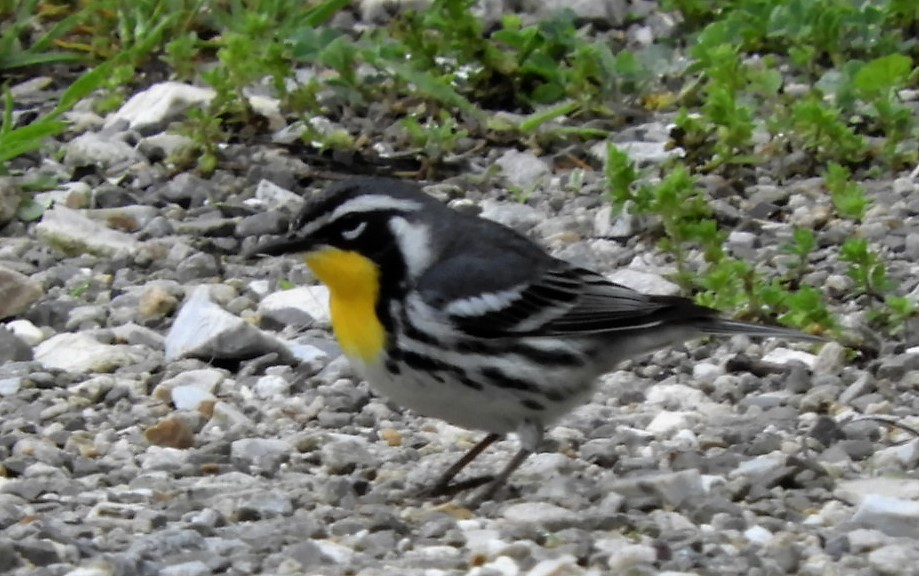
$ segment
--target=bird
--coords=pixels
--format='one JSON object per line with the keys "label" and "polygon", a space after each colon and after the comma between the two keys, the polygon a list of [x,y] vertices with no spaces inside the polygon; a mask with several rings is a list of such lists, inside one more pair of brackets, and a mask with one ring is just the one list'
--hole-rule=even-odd
{"label": "bird", "polygon": [[546,428],[591,397],[597,378],[628,359],[699,337],[741,335],[819,341],[823,338],[784,327],[736,321],[681,296],[645,294],[612,282],[601,274],[553,256],[538,243],[500,223],[456,210],[424,192],[417,182],[379,177],[355,177],[334,183],[309,198],[291,223],[287,236],[257,243],[252,253],[263,257],[297,253],[328,290],[332,329],[344,356],[373,390],[404,408],[460,427],[485,432],[484,438],[444,472],[427,493],[448,494],[457,475],[495,441],[515,432],[521,446],[502,469],[482,483],[470,481],[469,487],[482,487],[468,502],[472,507],[495,497],[516,469],[542,444]]}

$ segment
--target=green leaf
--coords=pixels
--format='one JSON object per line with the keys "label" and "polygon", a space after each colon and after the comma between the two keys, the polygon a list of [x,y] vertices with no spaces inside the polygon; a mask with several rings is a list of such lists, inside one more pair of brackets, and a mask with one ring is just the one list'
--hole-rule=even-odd
{"label": "green leaf", "polygon": [[305,23],[310,26],[314,27],[318,27],[327,23],[340,11],[351,4],[351,0],[326,0],[315,6],[309,9],[305,17]]}
{"label": "green leaf", "polygon": [[890,54],[868,62],[857,71],[854,80],[855,86],[868,97],[880,95],[905,84],[912,69],[912,61],[910,57],[900,54]]}
{"label": "green leaf", "polygon": [[390,62],[385,64],[398,76],[403,80],[415,85],[416,89],[421,93],[443,103],[454,107],[477,118],[481,118],[483,114],[478,108],[447,83],[428,72],[414,69],[406,65],[399,63]]}

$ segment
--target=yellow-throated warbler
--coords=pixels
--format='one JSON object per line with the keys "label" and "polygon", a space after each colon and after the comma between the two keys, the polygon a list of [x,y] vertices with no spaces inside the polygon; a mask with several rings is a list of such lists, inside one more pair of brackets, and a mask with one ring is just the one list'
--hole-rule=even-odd
{"label": "yellow-throated warbler", "polygon": [[544,427],[591,397],[595,378],[629,358],[702,335],[741,335],[820,340],[791,329],[733,321],[681,297],[646,295],[613,283],[601,275],[548,255],[540,246],[501,224],[452,210],[410,183],[376,177],[339,182],[310,200],[293,222],[286,239],[258,247],[259,254],[301,253],[317,277],[329,287],[333,329],[343,352],[358,372],[376,391],[422,415],[436,417],[459,426],[487,431],[485,438],[443,474],[433,491],[444,491],[457,473],[504,433],[517,432],[522,448],[478,496],[489,499],[543,439]]}

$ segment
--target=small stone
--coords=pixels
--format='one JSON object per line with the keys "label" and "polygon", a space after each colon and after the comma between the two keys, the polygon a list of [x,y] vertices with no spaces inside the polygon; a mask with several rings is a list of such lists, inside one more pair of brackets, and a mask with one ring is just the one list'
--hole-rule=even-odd
{"label": "small stone", "polygon": [[285,346],[273,336],[259,330],[242,319],[231,314],[211,301],[209,286],[203,285],[195,288],[177,315],[166,338],[166,359],[170,361],[185,357],[199,357],[212,361],[216,359],[249,359],[271,352],[277,352],[285,362],[290,360],[290,354]]}
{"label": "small stone", "polygon": [[254,385],[254,392],[259,398],[266,399],[283,397],[287,395],[291,387],[291,383],[283,377],[275,375],[266,375],[259,378]]}
{"label": "small stone", "polygon": [[482,211],[480,216],[497,222],[513,229],[520,233],[526,233],[545,219],[545,215],[534,207],[520,203],[491,200],[486,200],[481,203]]}
{"label": "small stone", "polygon": [[69,142],[64,148],[65,152],[64,161],[66,165],[77,168],[86,167],[101,167],[105,169],[118,168],[127,168],[135,164],[146,162],[144,156],[127,142],[99,132],[88,132],[78,136]]}
{"label": "small stone", "polygon": [[540,502],[525,502],[523,503],[510,505],[503,511],[503,517],[511,522],[527,525],[536,525],[553,532],[577,525],[579,517],[576,513],[550,503]]}
{"label": "small stone", "polygon": [[148,442],[155,445],[182,449],[191,448],[194,444],[194,433],[182,419],[173,417],[162,420],[149,428],[143,433]]}
{"label": "small stone", "polygon": [[298,212],[304,203],[304,199],[300,196],[268,180],[263,179],[256,185],[255,198],[260,202],[262,207],[266,210],[286,210],[293,213]]}
{"label": "small stone", "polygon": [[866,494],[851,520],[857,524],[870,528],[874,528],[891,536],[906,537],[915,539],[919,538],[919,502],[875,494]]}
{"label": "small stone", "polygon": [[713,384],[716,378],[717,378],[725,373],[724,367],[710,362],[700,362],[693,365],[693,379],[696,383],[703,384]]}
{"label": "small stone", "polygon": [[679,431],[691,428],[693,422],[696,418],[696,414],[691,412],[675,412],[666,410],[658,413],[648,425],[646,431],[653,434],[658,437],[669,437]]}
{"label": "small stone", "polygon": [[292,499],[286,495],[273,492],[265,492],[249,497],[242,501],[239,507],[238,514],[241,518],[248,519],[265,519],[289,516],[293,514],[294,508]]}
{"label": "small stone", "polygon": [[551,170],[548,164],[530,151],[521,151],[511,148],[504,153],[496,162],[503,172],[508,181],[513,185],[524,190],[528,190],[537,185],[549,174]]}
{"label": "small stone", "polygon": [[312,286],[304,286],[275,292],[262,299],[258,306],[259,315],[276,323],[283,326],[307,326],[326,327],[330,326],[331,320],[329,305],[329,289],[322,284]]}
{"label": "small stone", "polygon": [[678,295],[681,291],[680,287],[674,283],[669,281],[659,274],[627,268],[624,268],[607,275],[607,279],[614,283],[622,285],[642,293],[648,294],[665,295]]}
{"label": "small stone", "polygon": [[794,362],[800,362],[812,370],[816,362],[818,356],[806,352],[779,347],[772,350],[762,357],[762,362],[781,365],[785,365]]}
{"label": "small stone", "polygon": [[7,397],[16,395],[21,388],[22,382],[22,377],[13,377],[11,378],[0,378],[0,396]]}
{"label": "small stone", "polygon": [[0,265],[0,319],[18,315],[25,311],[44,294],[41,285],[21,273]]}
{"label": "small stone", "polygon": [[144,454],[140,457],[142,470],[156,470],[170,472],[174,473],[180,470],[189,460],[189,453],[185,450],[173,447],[152,445],[148,447]]}
{"label": "small stone", "polygon": [[813,365],[813,370],[815,374],[839,374],[848,363],[846,358],[847,350],[841,345],[833,341],[825,343],[819,352]]}
{"label": "small stone", "polygon": [[164,567],[158,571],[158,576],[211,576],[214,572],[208,565],[201,561],[195,561],[185,562]]}
{"label": "small stone", "polygon": [[216,402],[216,397],[208,391],[199,386],[193,385],[187,385],[185,386],[177,386],[172,389],[171,394],[171,399],[174,406],[179,410],[197,410],[206,402]]}
{"label": "small stone", "polygon": [[374,461],[366,447],[363,443],[355,439],[344,439],[330,441],[321,447],[322,462],[331,474],[338,475],[349,474],[358,467],[362,468],[372,466]]}
{"label": "small stone", "polygon": [[178,299],[163,286],[154,284],[146,288],[139,297],[138,304],[138,312],[139,318],[143,320],[163,318],[172,314],[178,305]]}
{"label": "small stone", "polygon": [[35,350],[35,358],[47,368],[79,373],[96,372],[111,372],[118,368],[140,362],[147,356],[142,348],[132,346],[103,344],[83,333],[63,333],[54,336],[38,345]]}
{"label": "small stone", "polygon": [[879,450],[872,456],[871,461],[875,468],[890,467],[905,470],[911,470],[919,466],[919,438],[914,440],[897,445],[884,448]]}
{"label": "small stone", "polygon": [[246,470],[254,469],[260,472],[276,472],[282,463],[288,459],[293,448],[290,442],[282,439],[262,438],[245,438],[232,442],[230,452],[231,458],[236,466]]}
{"label": "small stone", "polygon": [[874,550],[868,554],[868,563],[882,575],[888,576],[900,576],[917,573],[916,569],[919,564],[919,551],[914,542],[910,544],[891,544]]}
{"label": "small stone", "polygon": [[615,480],[610,484],[609,489],[623,496],[632,506],[637,502],[649,505],[658,505],[665,504],[677,507],[688,504],[695,498],[700,497],[705,494],[705,488],[699,471],[695,469],[676,472],[659,473]]}
{"label": "small stone", "polygon": [[38,237],[53,247],[69,255],[88,253],[106,257],[117,257],[136,253],[141,244],[132,236],[123,232],[111,229],[83,215],[78,211],[56,204],[52,209],[45,211],[42,221],[37,224],[35,230]]}
{"label": "small stone", "polygon": [[766,544],[773,539],[774,535],[767,529],[758,525],[754,525],[743,532],[745,538],[751,542],[762,545]]}
{"label": "small stone", "polygon": [[728,474],[729,478],[745,477],[753,479],[771,475],[785,467],[786,463],[786,458],[782,455],[766,454],[752,459],[744,461]]}
{"label": "small stone", "polygon": [[29,320],[21,319],[9,321],[4,326],[13,333],[18,338],[30,346],[34,346],[41,342],[45,337],[44,332]]}
{"label": "small stone", "polygon": [[175,81],[168,81],[155,84],[142,91],[135,94],[106,120],[105,127],[110,128],[121,122],[126,122],[130,128],[144,134],[151,134],[163,131],[169,122],[180,117],[187,109],[204,105],[214,97],[215,92],[209,88],[203,88]]}

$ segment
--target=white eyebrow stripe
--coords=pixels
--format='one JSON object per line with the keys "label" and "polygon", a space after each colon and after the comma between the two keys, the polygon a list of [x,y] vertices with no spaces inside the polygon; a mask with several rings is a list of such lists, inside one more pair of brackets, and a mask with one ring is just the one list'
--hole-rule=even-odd
{"label": "white eyebrow stripe", "polygon": [[422,206],[419,202],[375,194],[370,194],[359,196],[344,203],[337,207],[332,213],[328,222],[334,221],[347,214],[369,212],[380,210],[390,210],[402,212],[412,212],[420,210]]}

